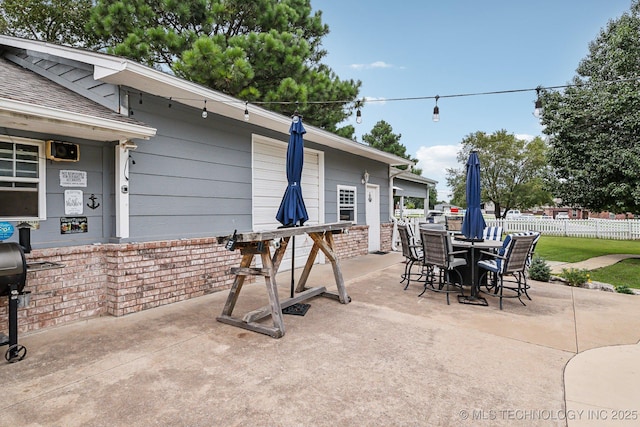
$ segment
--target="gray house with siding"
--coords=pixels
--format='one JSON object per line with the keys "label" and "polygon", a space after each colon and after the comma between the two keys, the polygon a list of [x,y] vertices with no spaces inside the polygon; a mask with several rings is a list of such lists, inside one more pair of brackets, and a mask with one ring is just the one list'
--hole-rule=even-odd
{"label": "gray house with siding", "polygon": [[[32,293],[31,306],[20,311],[20,330],[33,330],[101,314],[121,315],[229,288],[233,278],[226,272],[237,263],[237,255],[217,245],[215,237],[233,232],[276,228],[275,216],[286,185],[285,162],[290,117],[281,115],[123,58],[43,42],[0,36],[0,222],[32,225],[29,260],[60,263],[61,268],[28,272],[27,287]],[[411,164],[407,160],[305,124],[305,161],[301,183],[311,225],[349,220],[356,225],[337,239],[339,256],[348,257],[391,248],[391,217],[393,206],[391,166]],[[0,316],[6,315],[5,301],[0,301]],[[249,121],[244,118],[245,107],[249,112]],[[303,241],[300,256],[306,256]],[[15,234],[6,241],[17,241]]]}

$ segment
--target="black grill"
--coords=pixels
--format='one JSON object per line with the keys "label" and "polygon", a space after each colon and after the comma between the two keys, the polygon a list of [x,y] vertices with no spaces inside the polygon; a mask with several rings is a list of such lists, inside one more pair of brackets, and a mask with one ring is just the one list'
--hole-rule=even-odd
{"label": "black grill", "polygon": [[26,282],[27,267],[24,252],[21,246],[16,243],[0,243],[0,296],[7,296],[9,299],[9,337],[0,336],[0,345],[10,345],[5,355],[5,359],[10,362],[15,362],[23,359],[26,355],[26,348],[22,346],[18,345],[18,309],[19,295],[23,292]]}

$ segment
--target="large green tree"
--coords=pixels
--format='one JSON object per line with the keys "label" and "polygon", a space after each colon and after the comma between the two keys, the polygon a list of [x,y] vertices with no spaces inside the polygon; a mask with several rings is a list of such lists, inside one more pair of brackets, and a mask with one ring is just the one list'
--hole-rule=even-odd
{"label": "large green tree", "polygon": [[456,158],[462,167],[458,169],[447,169],[447,183],[453,190],[453,198],[451,203],[461,206],[466,206],[466,170],[465,166],[471,151],[477,151],[480,160],[481,170],[481,198],[484,202],[491,201],[495,207],[495,215],[498,219],[511,208],[527,209],[537,205],[547,204],[552,201],[551,194],[545,190],[544,179],[547,170],[546,149],[546,144],[539,136],[529,142],[517,138],[505,130],[501,130],[489,135],[483,132],[478,132],[468,135],[461,143],[461,148]]}
{"label": "large green tree", "polygon": [[297,110],[304,116],[305,122],[352,139],[353,126],[338,127],[353,111],[361,82],[352,80],[340,80],[332,70],[320,62],[326,54],[320,42],[330,29],[322,21],[322,11],[313,12],[309,0],[98,0],[86,29],[100,37],[104,49],[111,53],[127,57],[160,69],[171,69],[176,75],[223,92],[251,103],[260,104],[270,110],[290,114]]}
{"label": "large green tree", "polygon": [[93,0],[0,0],[0,33],[13,36],[46,41],[75,46],[91,46],[95,41],[90,33],[85,32],[84,25],[90,17]]}
{"label": "large green tree", "polygon": [[580,62],[570,86],[562,91],[543,91],[541,99],[544,107],[542,119],[550,145],[549,160],[553,172],[554,194],[562,199],[564,204],[599,211],[627,212],[640,213],[640,66],[640,3],[634,0],[629,11],[616,20],[610,21],[589,46],[589,54]]}
{"label": "large green tree", "polygon": [[[383,120],[379,120],[374,126],[369,133],[362,135],[362,140],[370,146],[379,150],[384,151],[409,160],[417,164],[418,159],[416,159],[406,152],[406,147],[400,143],[401,134],[395,134],[391,125],[387,122]],[[422,170],[411,166],[410,172],[411,172],[417,175],[422,175]],[[400,169],[407,169],[407,166],[399,166]]]}

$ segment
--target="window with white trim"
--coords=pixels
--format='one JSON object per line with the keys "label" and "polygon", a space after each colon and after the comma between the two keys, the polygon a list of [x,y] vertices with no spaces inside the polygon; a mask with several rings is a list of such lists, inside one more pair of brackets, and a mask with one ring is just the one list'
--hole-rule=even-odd
{"label": "window with white trim", "polygon": [[45,163],[43,151],[45,142],[16,137],[0,136],[0,219],[8,220],[25,219],[45,219]]}
{"label": "window with white trim", "polygon": [[347,186],[337,185],[338,201],[338,217],[339,221],[349,221],[355,224],[357,217],[357,189],[353,186]]}

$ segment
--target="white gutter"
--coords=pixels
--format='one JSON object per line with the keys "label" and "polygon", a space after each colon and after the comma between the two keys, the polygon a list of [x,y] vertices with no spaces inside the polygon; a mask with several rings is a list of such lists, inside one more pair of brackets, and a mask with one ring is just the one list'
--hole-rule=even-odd
{"label": "white gutter", "polygon": [[[93,116],[39,105],[12,100],[4,98],[0,98],[0,118],[6,118],[18,122],[26,119],[40,121],[47,126],[52,124],[48,122],[56,122],[66,124],[72,127],[84,129],[86,132],[103,134],[104,133],[117,134],[118,138],[112,136],[110,140],[119,139],[128,139],[132,138],[143,139],[148,139],[156,135],[156,129],[151,127]],[[29,126],[34,127],[33,122]]]}

